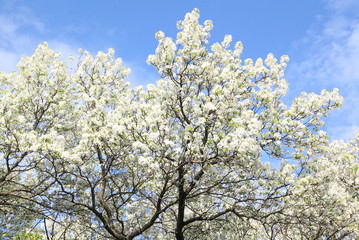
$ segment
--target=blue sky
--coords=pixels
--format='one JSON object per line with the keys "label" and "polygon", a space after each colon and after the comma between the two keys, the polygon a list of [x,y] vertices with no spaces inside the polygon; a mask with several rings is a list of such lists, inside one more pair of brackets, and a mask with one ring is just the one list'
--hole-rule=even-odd
{"label": "blue sky", "polygon": [[222,41],[224,34],[231,34],[234,41],[242,41],[244,45],[244,58],[264,58],[269,52],[279,56],[285,54],[290,56],[290,62],[286,74],[290,87],[287,99],[291,99],[302,91],[319,93],[321,89],[339,88],[345,99],[343,109],[334,112],[326,121],[327,125],[324,129],[334,138],[350,139],[359,129],[359,0],[303,0],[299,1],[277,0],[272,1],[266,0],[187,0],[177,1],[153,0],[149,1],[95,0],[32,0],[0,0],[0,71],[10,72],[16,69],[16,64],[22,55],[31,55],[38,45],[46,40],[52,48],[63,53],[64,56],[77,55],[77,48],[87,49],[94,54],[98,51],[105,51],[109,48],[115,48],[117,57],[121,57],[126,65],[132,69],[132,75],[128,80],[134,85],[153,83],[159,78],[154,69],[146,64],[147,55],[154,53],[157,43],[154,37],[155,31],[162,30],[166,35],[176,37],[176,21],[183,19],[185,14],[195,8],[200,8],[202,22],[207,19],[214,20],[211,42]]}

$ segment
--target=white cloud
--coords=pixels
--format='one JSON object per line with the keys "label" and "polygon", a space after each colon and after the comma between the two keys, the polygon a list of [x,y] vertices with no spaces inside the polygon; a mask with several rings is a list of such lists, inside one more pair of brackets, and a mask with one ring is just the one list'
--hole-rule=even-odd
{"label": "white cloud", "polygon": [[23,26],[32,26],[30,21],[23,21],[27,18],[24,16],[20,19],[17,18],[18,13],[7,13],[0,15],[0,69],[5,72],[10,71],[15,69],[16,64],[19,60],[21,55],[28,53],[28,48],[33,45],[31,37],[23,34],[18,30]]}
{"label": "white cloud", "polygon": [[[15,2],[7,1],[5,6],[0,6],[0,71],[5,72],[16,71],[16,66],[22,55],[31,56],[39,44],[41,44],[44,38],[49,43],[49,47],[56,51],[61,53],[62,57],[60,59],[69,63],[68,58],[70,55],[75,56],[79,55],[77,44],[70,44],[57,39],[47,39],[46,35],[48,31],[45,24],[36,19],[30,10],[22,6],[17,6]],[[157,80],[157,76],[151,71],[150,67],[133,62],[125,62],[124,65],[131,68],[132,72],[128,79],[132,86],[136,86],[142,84],[153,83]],[[85,28],[70,26],[65,29],[71,32],[79,33],[86,32]],[[111,34],[112,29],[108,30],[108,34]],[[97,54],[97,52],[92,52],[93,56]],[[70,68],[77,67],[69,65]]]}
{"label": "white cloud", "polygon": [[70,55],[77,55],[78,52],[76,48],[64,42],[54,39],[46,39],[46,25],[37,19],[28,8],[21,6],[17,6],[15,1],[5,1],[4,5],[0,6],[0,71],[7,72],[16,70],[16,66],[22,55],[31,55],[37,47],[45,39],[53,49],[62,53],[64,57],[63,60]]}
{"label": "white cloud", "polygon": [[326,77],[345,83],[349,83],[359,78],[359,67],[355,64],[359,57],[359,22],[351,23],[345,19],[334,19],[327,23],[322,33],[319,35],[310,36],[316,40],[310,43],[315,47],[308,54],[310,58],[304,61],[299,65],[304,72],[306,72],[306,77],[313,77],[322,81],[332,81]]}
{"label": "white cloud", "polygon": [[327,7],[335,11],[335,13],[341,13],[351,11],[357,11],[359,8],[359,1],[355,0],[327,0]]}
{"label": "white cloud", "polygon": [[139,85],[145,86],[149,84],[153,84],[157,82],[156,81],[160,79],[160,78],[157,72],[155,71],[153,66],[150,66],[139,63],[125,61],[124,60],[123,65],[130,68],[131,72],[130,76],[125,80],[131,83],[131,87],[141,86]]}
{"label": "white cloud", "polygon": [[291,63],[288,72],[289,79],[294,81],[290,83],[294,88],[303,91],[313,90],[318,91],[322,88],[330,89],[336,87],[340,89],[345,99],[343,107],[340,111],[334,112],[332,117],[329,118],[327,130],[334,138],[340,138],[347,139],[354,136],[354,132],[359,130],[359,17],[359,1],[355,0],[328,0],[326,5],[330,13],[321,24],[319,29],[310,29],[306,37],[297,43],[297,52],[301,54],[301,59],[298,59]]}
{"label": "white cloud", "polygon": [[0,71],[6,72],[10,72],[15,69],[16,64],[19,60],[19,56],[16,53],[4,50],[5,49],[0,49]]}

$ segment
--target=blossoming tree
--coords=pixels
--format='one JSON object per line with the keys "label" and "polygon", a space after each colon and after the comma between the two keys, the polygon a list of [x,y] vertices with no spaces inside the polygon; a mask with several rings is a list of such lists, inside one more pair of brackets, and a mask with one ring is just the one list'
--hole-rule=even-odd
{"label": "blossoming tree", "polygon": [[[323,90],[321,94],[303,93],[288,107],[281,101],[287,90],[287,82],[283,78],[288,56],[282,56],[279,61],[270,53],[265,60],[241,60],[242,45],[240,41],[230,50],[231,36],[225,36],[223,42],[208,46],[212,21],[199,22],[199,12],[196,8],[178,23],[179,31],[176,42],[159,31],[156,36],[159,43],[155,54],[148,57],[148,63],[156,67],[161,78],[156,84],[132,89],[124,80],[129,73],[111,49],[107,53],[99,52],[95,58],[84,50],[75,64],[78,68],[70,70],[45,43],[40,45],[32,57],[24,57],[18,65],[19,71],[0,75],[0,132],[1,163],[0,168],[0,230],[7,231],[20,223],[30,231],[35,228],[47,239],[282,239],[353,239],[359,236],[359,191],[358,137],[346,143],[341,141],[329,142],[327,134],[320,129],[325,123],[321,120],[332,110],[341,106],[343,100],[336,89],[331,91]],[[263,159],[264,155],[282,161],[280,168],[273,168]]]}

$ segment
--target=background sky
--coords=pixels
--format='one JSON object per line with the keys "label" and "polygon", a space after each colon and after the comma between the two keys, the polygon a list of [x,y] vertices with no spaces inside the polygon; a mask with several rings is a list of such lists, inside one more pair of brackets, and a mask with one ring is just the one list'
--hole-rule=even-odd
{"label": "background sky", "polygon": [[132,69],[132,74],[128,79],[132,86],[154,83],[159,78],[154,69],[146,64],[147,55],[154,53],[157,43],[154,37],[156,31],[163,30],[167,36],[176,37],[176,22],[183,19],[185,14],[195,8],[200,8],[202,24],[207,19],[213,20],[214,26],[210,42],[222,41],[224,34],[231,34],[234,41],[242,41],[244,46],[243,58],[265,58],[268,53],[274,53],[277,57],[288,54],[291,60],[286,72],[286,78],[289,82],[288,102],[303,91],[319,93],[323,89],[339,88],[345,99],[343,108],[334,112],[326,120],[327,124],[325,129],[333,139],[348,139],[354,136],[354,132],[359,132],[359,0],[271,0],[183,0],[179,1],[163,0],[135,0],[131,1],[109,0],[0,0],[0,71],[8,72],[16,70],[16,65],[22,55],[31,55],[38,45],[44,41],[48,42],[50,47],[61,52],[63,56],[78,55],[77,49],[82,48],[94,54],[114,47],[117,56],[124,60],[124,64]]}

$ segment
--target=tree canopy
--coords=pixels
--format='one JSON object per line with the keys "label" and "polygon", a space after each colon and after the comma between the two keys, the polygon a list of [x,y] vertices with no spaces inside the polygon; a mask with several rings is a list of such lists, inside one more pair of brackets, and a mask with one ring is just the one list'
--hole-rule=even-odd
{"label": "tree canopy", "polygon": [[[239,41],[231,48],[232,36],[226,35],[221,43],[209,44],[210,31],[213,27],[211,20],[199,24],[199,12],[196,8],[177,24],[179,32],[175,41],[161,32],[156,33],[158,44],[155,54],[148,57],[148,63],[157,69],[161,80],[146,87],[131,88],[125,80],[130,71],[119,58],[115,58],[113,49],[98,53],[96,57],[83,50],[77,59],[71,58],[72,69],[45,43],[41,44],[31,57],[23,57],[17,66],[19,71],[0,74],[0,231],[5,239],[20,239],[21,231],[36,239],[40,236],[45,239],[237,239],[359,239],[359,165],[358,161],[359,135],[349,141],[329,141],[328,135],[322,130],[323,120],[332,110],[341,106],[343,101],[337,88],[332,91],[324,90],[319,94],[303,93],[288,107],[283,101],[289,83],[283,78],[288,59],[286,55],[277,60],[272,53],[264,59],[241,59],[242,45]],[[272,158],[281,161],[280,167],[272,167],[267,160]]]}

